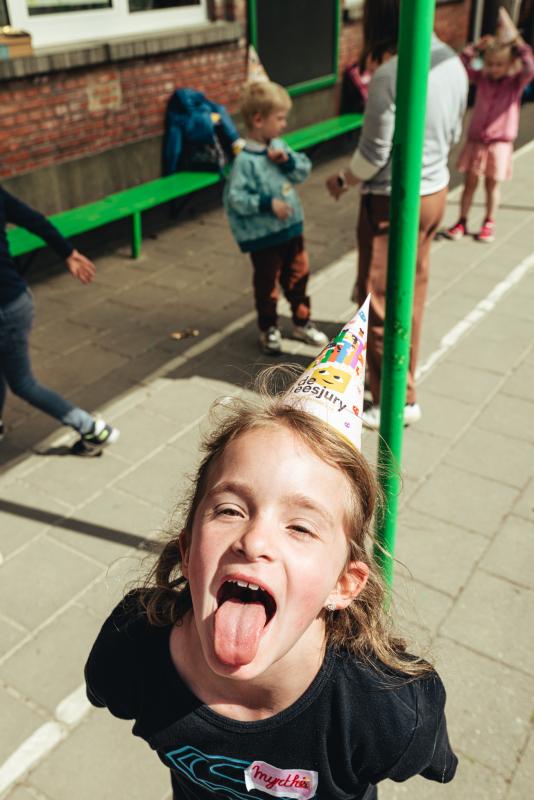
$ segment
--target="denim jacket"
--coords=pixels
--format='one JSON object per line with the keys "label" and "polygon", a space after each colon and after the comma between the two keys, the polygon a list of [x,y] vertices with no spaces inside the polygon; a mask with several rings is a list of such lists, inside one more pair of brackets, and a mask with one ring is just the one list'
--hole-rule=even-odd
{"label": "denim jacket", "polygon": [[[274,164],[267,155],[267,147],[249,140],[235,160],[224,191],[224,204],[231,230],[242,252],[252,252],[282,243],[301,234],[303,226],[303,210],[294,185],[305,180],[311,169],[311,162],[305,154],[295,152],[281,139],[274,139],[271,143],[271,148],[284,150],[288,155],[288,161],[281,165]],[[275,197],[291,205],[292,213],[286,220],[279,220],[272,210],[272,201]]]}

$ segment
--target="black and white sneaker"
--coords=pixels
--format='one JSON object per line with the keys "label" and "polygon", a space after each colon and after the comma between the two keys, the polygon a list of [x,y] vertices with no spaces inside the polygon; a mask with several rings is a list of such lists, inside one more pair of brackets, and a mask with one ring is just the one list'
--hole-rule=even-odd
{"label": "black and white sneaker", "polygon": [[325,346],[329,342],[327,335],[316,327],[315,323],[309,320],[303,325],[295,325],[293,328],[293,338],[295,339],[317,347]]}
{"label": "black and white sneaker", "polygon": [[271,354],[277,354],[281,352],[282,346],[282,335],[280,329],[272,325],[267,331],[261,331],[259,339],[260,345],[264,353]]}
{"label": "black and white sneaker", "polygon": [[96,457],[101,455],[104,448],[117,441],[120,435],[119,429],[107,424],[102,419],[97,419],[92,432],[82,435],[78,441],[70,448],[72,454],[84,457]]}

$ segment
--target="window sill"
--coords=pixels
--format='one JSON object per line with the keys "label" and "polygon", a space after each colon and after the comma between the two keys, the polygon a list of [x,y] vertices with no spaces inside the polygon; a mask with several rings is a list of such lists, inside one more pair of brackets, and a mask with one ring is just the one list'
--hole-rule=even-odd
{"label": "window sill", "polygon": [[155,32],[149,34],[115,38],[106,44],[86,42],[76,43],[76,45],[50,48],[40,48],[34,55],[0,62],[0,80],[19,78],[116,62],[201,47],[236,42],[243,34],[242,24],[236,22],[218,21],[169,31]]}

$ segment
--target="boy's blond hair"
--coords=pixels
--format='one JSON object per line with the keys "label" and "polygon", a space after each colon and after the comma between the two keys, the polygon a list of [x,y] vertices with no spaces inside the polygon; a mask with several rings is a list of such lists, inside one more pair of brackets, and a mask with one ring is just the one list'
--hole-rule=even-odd
{"label": "boy's blond hair", "polygon": [[285,88],[278,84],[270,81],[253,81],[246,84],[243,88],[241,96],[241,113],[248,129],[252,129],[254,116],[258,114],[263,118],[269,116],[272,112],[280,110],[288,111],[291,107],[292,103],[289,95]]}

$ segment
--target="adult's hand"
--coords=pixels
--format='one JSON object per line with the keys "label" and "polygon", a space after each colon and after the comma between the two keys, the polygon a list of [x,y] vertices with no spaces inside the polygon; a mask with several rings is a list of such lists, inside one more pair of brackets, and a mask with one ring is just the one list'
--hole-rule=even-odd
{"label": "adult's hand", "polygon": [[340,177],[338,173],[330,176],[326,181],[326,187],[331,197],[332,197],[337,201],[347,190],[347,185],[343,186],[340,181]]}
{"label": "adult's hand", "polygon": [[93,279],[96,273],[96,268],[92,261],[74,249],[70,256],[66,260],[67,266],[71,274],[83,284],[89,284]]}

